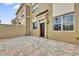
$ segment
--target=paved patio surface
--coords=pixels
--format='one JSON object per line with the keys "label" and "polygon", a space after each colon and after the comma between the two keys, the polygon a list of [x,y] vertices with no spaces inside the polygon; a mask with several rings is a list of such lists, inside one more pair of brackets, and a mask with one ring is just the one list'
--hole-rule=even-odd
{"label": "paved patio surface", "polygon": [[72,56],[79,55],[79,45],[71,44],[63,42],[53,40],[42,38],[40,38],[32,36],[21,36],[23,37],[19,37],[7,39],[0,39],[0,56],[48,56],[46,55],[51,56],[64,56],[62,55],[67,56],[69,56],[67,55]]}

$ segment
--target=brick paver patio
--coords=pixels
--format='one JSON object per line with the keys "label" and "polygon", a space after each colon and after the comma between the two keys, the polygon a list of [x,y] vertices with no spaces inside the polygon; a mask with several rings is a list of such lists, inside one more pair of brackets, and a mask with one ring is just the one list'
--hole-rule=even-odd
{"label": "brick paver patio", "polygon": [[43,56],[46,55],[44,56],[50,55],[55,56],[53,55],[58,56],[60,56],[65,55],[63,56],[68,55],[75,55],[73,56],[78,55],[79,55],[79,45],[71,44],[63,42],[53,40],[42,38],[30,36],[21,36],[23,37],[19,37],[7,39],[0,39],[0,55],[3,56],[25,56],[30,55],[31,57],[31,55],[35,56],[39,56],[39,55]]}

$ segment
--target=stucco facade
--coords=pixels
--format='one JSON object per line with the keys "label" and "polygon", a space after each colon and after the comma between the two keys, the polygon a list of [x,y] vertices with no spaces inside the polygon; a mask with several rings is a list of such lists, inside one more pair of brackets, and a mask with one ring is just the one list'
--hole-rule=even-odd
{"label": "stucco facade", "polygon": [[[75,43],[79,44],[79,9],[78,11],[79,7],[79,4],[71,3],[66,3],[68,4],[64,3],[63,4],[61,3],[57,4],[59,3],[54,4],[56,3],[39,3],[35,4],[38,6],[34,7],[34,4],[36,3],[31,3],[29,4],[30,10],[29,18],[31,19],[28,19],[28,21],[26,21],[25,25],[26,23],[26,29],[28,28],[28,30],[26,30],[27,32],[32,35],[40,37],[40,32],[41,32],[40,28],[42,28],[40,26],[43,22],[44,24],[44,33],[43,33],[45,38],[48,38],[56,40],[64,41],[68,42]],[[54,25],[53,27],[54,18],[58,16],[61,16],[69,13],[73,13],[74,15],[74,26],[73,31],[54,31]],[[36,22],[37,22],[37,28],[35,29],[33,29],[33,23]],[[21,9],[19,11],[23,9],[23,7],[21,7]],[[24,18],[27,20],[27,18],[25,16]],[[27,9],[26,7],[25,10]],[[18,11],[18,13],[17,16],[19,13]],[[24,5],[25,7],[25,4]],[[27,15],[27,12],[26,13]]]}
{"label": "stucco facade", "polygon": [[23,3],[22,5],[21,3],[21,5],[17,12],[16,13],[16,22],[20,22],[16,24],[20,25],[24,25],[26,28],[26,35],[29,35],[30,33],[30,5],[28,3],[28,5]]}

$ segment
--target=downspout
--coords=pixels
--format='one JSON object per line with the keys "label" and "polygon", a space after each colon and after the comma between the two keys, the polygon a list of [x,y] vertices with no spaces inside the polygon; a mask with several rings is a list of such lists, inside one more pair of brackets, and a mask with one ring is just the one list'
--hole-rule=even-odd
{"label": "downspout", "polygon": [[47,22],[46,20],[47,24],[46,22],[47,26],[46,30],[47,29],[46,33],[47,31],[47,37],[46,37],[48,40],[48,22],[49,24],[48,16],[48,12],[46,15]]}

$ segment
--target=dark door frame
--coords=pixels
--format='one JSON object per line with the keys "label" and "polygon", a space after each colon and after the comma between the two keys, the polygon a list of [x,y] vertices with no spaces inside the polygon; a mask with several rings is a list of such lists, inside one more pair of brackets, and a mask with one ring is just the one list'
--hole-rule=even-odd
{"label": "dark door frame", "polygon": [[41,37],[45,37],[45,22],[41,23],[40,24],[40,35]]}

